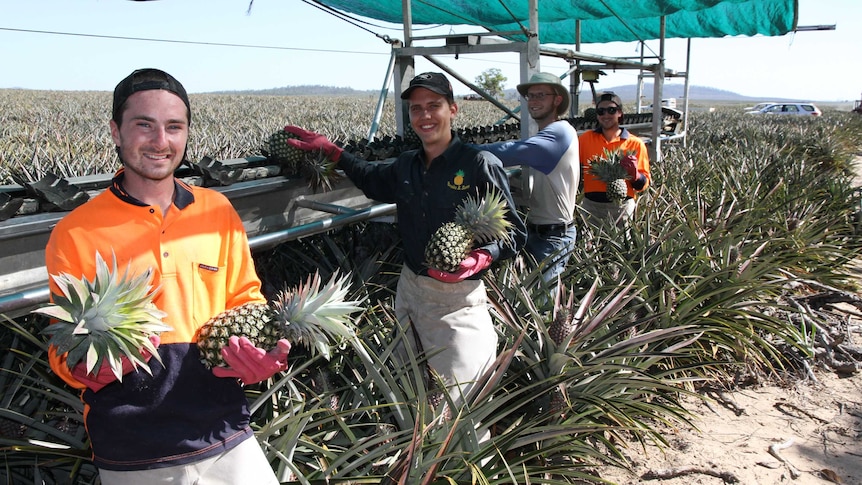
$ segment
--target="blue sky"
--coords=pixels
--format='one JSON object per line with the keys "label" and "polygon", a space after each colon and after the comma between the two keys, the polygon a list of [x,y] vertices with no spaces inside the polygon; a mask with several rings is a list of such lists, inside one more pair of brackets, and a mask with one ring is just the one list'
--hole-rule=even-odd
{"label": "blue sky", "polygon": [[[220,90],[239,90],[315,84],[381,90],[391,48],[376,35],[402,38],[401,27],[374,21],[359,28],[299,0],[255,0],[249,13],[249,0],[165,0],[142,2],[123,0],[3,0],[0,10],[0,87],[57,90],[111,90],[122,77],[138,67],[159,67],[173,74],[193,93]],[[835,24],[835,31],[803,32],[777,37],[742,37],[692,40],[690,83],[727,90],[748,96],[767,98],[791,98],[815,101],[842,101],[859,99],[862,92],[862,3],[857,0],[799,0],[799,26]],[[487,68],[498,67],[507,78],[506,87],[513,87],[519,82],[518,58],[513,53],[441,59],[471,82]],[[639,54],[637,43],[587,44],[581,50],[593,54],[631,57]],[[685,39],[669,39],[666,44],[667,67],[685,72]],[[636,83],[636,72],[620,71],[601,78],[599,87]],[[568,67],[563,60],[542,57],[542,70],[560,74]],[[424,31],[420,34],[470,31],[456,26]],[[423,59],[417,59],[417,71],[439,70]],[[456,93],[465,94],[470,90],[456,83]],[[647,44],[658,52],[657,40]],[[258,47],[232,47],[227,44]]]}

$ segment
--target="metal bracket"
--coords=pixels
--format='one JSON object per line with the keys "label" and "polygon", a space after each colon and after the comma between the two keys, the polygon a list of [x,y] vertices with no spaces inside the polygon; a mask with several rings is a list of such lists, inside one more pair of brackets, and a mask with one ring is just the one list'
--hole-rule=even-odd
{"label": "metal bracket", "polygon": [[230,185],[239,180],[243,173],[243,168],[237,168],[229,167],[216,160],[205,155],[199,162],[194,162],[193,165],[197,167],[203,174],[212,179],[225,186]]}
{"label": "metal bracket", "polygon": [[30,182],[20,179],[20,177],[13,177],[17,183],[21,185],[29,192],[38,198],[45,200],[55,205],[62,210],[69,211],[81,205],[89,199],[89,195],[84,191],[74,185],[52,173],[48,173],[39,180],[35,182]]}

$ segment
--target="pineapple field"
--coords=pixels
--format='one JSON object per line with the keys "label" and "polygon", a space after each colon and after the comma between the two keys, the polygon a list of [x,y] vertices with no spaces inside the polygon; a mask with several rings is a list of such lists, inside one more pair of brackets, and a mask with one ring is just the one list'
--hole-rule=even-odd
{"label": "pineapple field", "polygon": [[[862,144],[862,119],[852,113],[828,112],[816,120],[744,116],[739,108],[692,114],[686,140],[663,145],[664,159],[652,164],[653,184],[640,200],[629,231],[589,233],[582,223],[559,288],[544,284],[540,272],[519,258],[493,267],[485,279],[501,344],[495,364],[465,399],[465,406],[448,414],[440,411],[453,402],[439,394],[437,378],[426,372],[424,355],[412,355],[407,366],[395,366],[390,357],[402,335],[394,321],[393,299],[401,258],[396,233],[387,222],[363,222],[254,253],[267,298],[283,302],[265,311],[287,313],[286,290],[308,281],[339,281],[339,294],[351,304],[338,318],[340,333],[322,349],[298,337],[290,355],[290,369],[267,382],[246,387],[256,436],[282,483],[418,484],[445,483],[611,483],[605,470],[632,468],[627,447],[668,446],[668,430],[693,423],[690,400],[708,400],[706,389],[733,389],[818,371],[858,374],[862,360],[859,325],[836,316],[832,304],[839,300],[860,306],[851,266],[862,250],[862,197],[855,181]],[[79,397],[50,371],[47,361],[46,315],[34,313],[16,319],[5,317],[0,339],[0,476],[9,484],[98,484],[98,474],[91,462]],[[73,93],[0,90],[0,185],[50,172],[66,177],[112,172],[117,165],[108,129],[110,93]],[[346,143],[366,136],[377,99],[351,98],[237,96],[193,94],[189,159],[228,159],[262,154],[272,134],[286,124],[297,124]],[[463,103],[455,124],[460,128],[491,125],[503,116],[488,103]],[[392,103],[385,107],[379,136],[395,136]],[[489,440],[478,440],[478,426],[492,430]]]}

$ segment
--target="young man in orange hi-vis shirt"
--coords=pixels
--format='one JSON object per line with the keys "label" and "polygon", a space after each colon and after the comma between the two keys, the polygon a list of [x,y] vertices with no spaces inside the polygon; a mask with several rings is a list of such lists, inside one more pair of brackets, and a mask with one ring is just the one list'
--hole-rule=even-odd
{"label": "young man in orange hi-vis shirt", "polygon": [[[583,133],[579,136],[579,144],[584,196],[581,206],[589,223],[594,226],[608,224],[625,225],[634,215],[637,194],[645,190],[651,182],[650,168],[647,150],[643,141],[620,125],[623,115],[623,105],[619,96],[611,92],[606,92],[599,95],[596,101],[597,128]],[[601,156],[605,149],[610,150],[621,150],[623,154],[634,152],[623,157],[621,164],[628,174],[627,184],[627,197],[621,202],[611,201],[606,194],[606,184],[590,173],[589,169],[591,160]]]}
{"label": "young man in orange hi-vis shirt", "polygon": [[[114,89],[111,134],[122,165],[108,189],[66,215],[53,230],[46,248],[46,266],[50,275],[67,274],[92,281],[96,272],[96,252],[109,262],[115,254],[118,268],[129,268],[130,275],[153,270],[153,286],[160,288],[152,302],[166,314],[163,322],[174,330],[149,336],[162,363],[149,366],[153,374],[135,369],[124,356],[122,383],[106,364],[89,373],[83,361],[69,369],[64,355],[53,344],[48,351],[52,370],[70,385],[82,391],[86,427],[102,485],[138,485],[158,483],[269,484],[279,483],[249,424],[251,415],[242,384],[257,383],[286,368],[290,345],[285,339],[271,352],[256,347],[246,339],[231,338],[230,346],[221,349],[227,366],[209,369],[202,363],[196,343],[199,328],[220,312],[250,302],[265,303],[242,221],[226,197],[217,191],[185,184],[173,175],[185,156],[192,113],[184,87],[170,75],[157,69],[140,69],[123,79]],[[62,294],[52,278],[51,294]]]}

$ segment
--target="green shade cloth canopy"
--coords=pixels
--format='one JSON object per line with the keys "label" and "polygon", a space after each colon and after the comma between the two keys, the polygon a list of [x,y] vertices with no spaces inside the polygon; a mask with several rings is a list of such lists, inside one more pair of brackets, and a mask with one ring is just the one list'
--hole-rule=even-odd
{"label": "green shade cloth canopy", "polygon": [[[538,0],[539,40],[540,44],[576,44],[576,20],[581,20],[581,42],[586,44],[660,39],[660,16],[666,16],[666,38],[713,38],[742,35],[781,36],[796,29],[798,13],[797,0]],[[411,0],[413,25],[470,25],[482,27],[492,32],[522,31],[529,27],[528,0]],[[402,0],[324,0],[319,2],[344,12],[402,25]],[[508,40],[525,41],[526,35],[505,35]]]}

